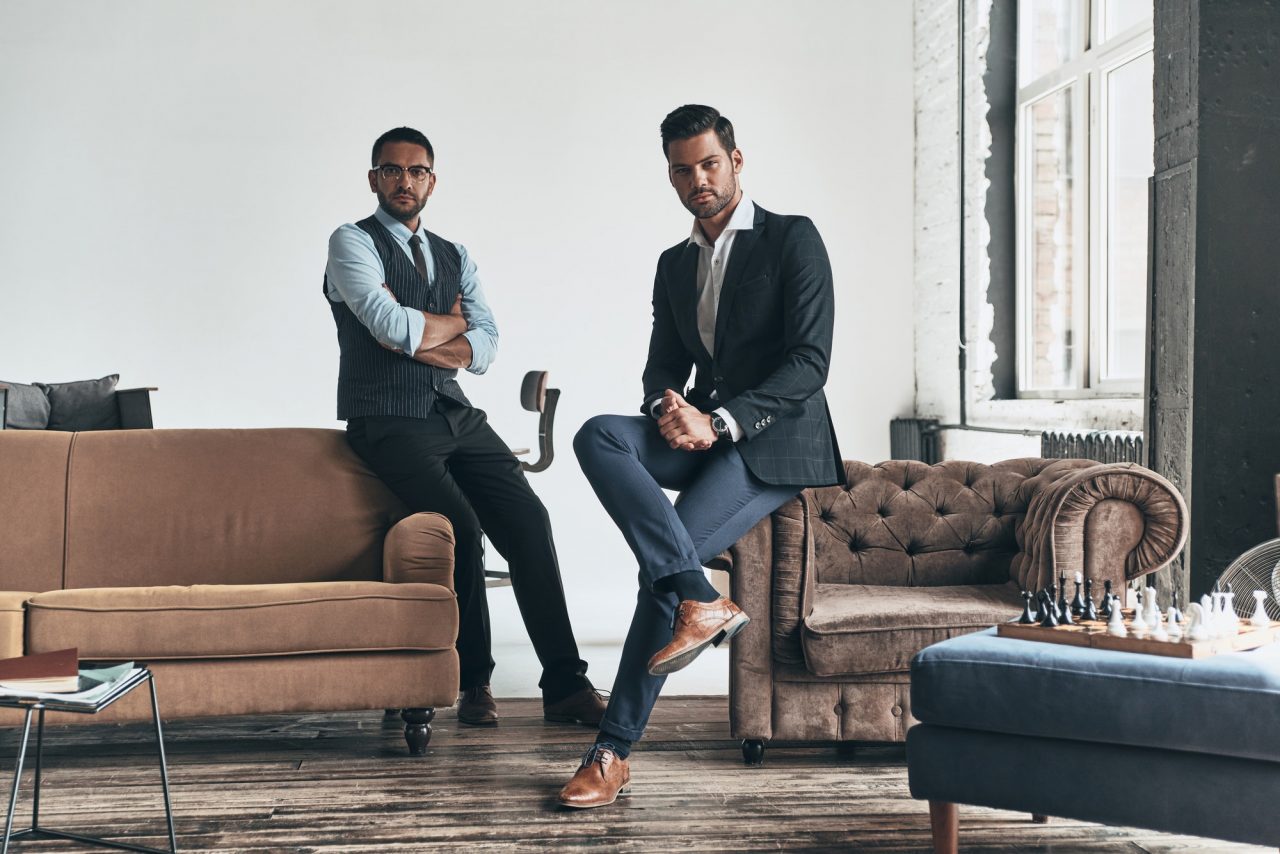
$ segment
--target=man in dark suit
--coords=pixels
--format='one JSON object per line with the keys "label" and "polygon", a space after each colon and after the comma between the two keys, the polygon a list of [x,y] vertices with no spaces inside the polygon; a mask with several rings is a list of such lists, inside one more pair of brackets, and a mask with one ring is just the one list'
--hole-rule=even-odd
{"label": "man in dark suit", "polygon": [[[750,618],[709,584],[701,567],[803,488],[843,482],[843,469],[823,391],[829,367],[834,315],[832,274],[823,242],[809,218],[769,213],[744,196],[738,180],[743,164],[730,121],[708,106],[686,105],[667,115],[660,130],[671,184],[695,220],[691,236],[661,254],[653,294],[653,328],[644,376],[643,416],[594,416],[577,434],[574,444],[582,469],[639,561],[640,591],[613,691],[596,740],[558,799],[563,806],[586,808],[612,803],[629,786],[628,754],[641,736],[666,675],[687,665],[705,648],[733,637]],[[680,394],[692,368],[697,370],[693,387]],[[681,493],[674,505],[663,494],[664,487]]]}

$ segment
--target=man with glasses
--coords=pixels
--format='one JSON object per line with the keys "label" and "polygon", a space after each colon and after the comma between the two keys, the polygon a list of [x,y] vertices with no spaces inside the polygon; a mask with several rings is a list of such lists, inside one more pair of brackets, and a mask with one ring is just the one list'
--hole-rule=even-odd
{"label": "man with glasses", "polygon": [[[640,590],[608,706],[595,741],[558,797],[563,807],[590,808],[610,804],[630,786],[629,752],[642,733],[667,675],[686,666],[709,646],[727,641],[746,626],[750,617],[710,585],[701,568],[802,488],[844,482],[844,471],[823,392],[829,367],[834,313],[832,273],[823,241],[809,218],[767,212],[744,195],[738,179],[744,162],[730,121],[710,106],[686,105],[668,113],[660,128],[669,181],[685,208],[695,217],[690,236],[660,255],[654,287],[652,333],[644,372],[641,416],[601,415],[587,421],[573,443],[584,473],[635,555],[640,571]],[[681,493],[673,506],[663,488]],[[680,393],[693,370],[694,386]]]}
{"label": "man with glasses", "polygon": [[494,665],[483,569],[482,537],[486,534],[508,563],[515,597],[542,668],[541,686],[546,720],[598,725],[605,703],[590,683],[571,628],[548,515],[509,448],[488,425],[485,413],[471,406],[455,378],[459,367],[479,375],[486,371],[496,352],[497,329],[479,283],[476,266],[465,248],[424,229],[421,214],[436,185],[433,147],[419,131],[404,126],[384,133],[373,146],[368,182],[379,203],[370,217],[338,228],[330,238],[324,290],[335,320],[340,351],[338,418],[347,421],[347,438],[353,449],[413,512],[439,512],[451,521],[455,536],[455,587],[459,605],[460,723],[490,727],[499,721],[489,682]]}

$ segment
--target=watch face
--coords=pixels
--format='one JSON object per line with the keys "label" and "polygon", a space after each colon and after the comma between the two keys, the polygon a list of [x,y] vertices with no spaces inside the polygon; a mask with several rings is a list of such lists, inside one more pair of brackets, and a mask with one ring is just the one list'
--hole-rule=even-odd
{"label": "watch face", "polygon": [[728,433],[728,428],[727,424],[722,417],[718,415],[714,415],[711,421],[711,425],[716,433],[722,435]]}

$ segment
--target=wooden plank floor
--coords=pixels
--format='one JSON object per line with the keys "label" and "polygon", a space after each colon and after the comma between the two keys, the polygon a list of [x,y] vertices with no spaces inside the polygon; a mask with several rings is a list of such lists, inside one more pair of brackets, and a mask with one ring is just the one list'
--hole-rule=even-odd
{"label": "wooden plank floor", "polygon": [[[764,768],[744,768],[738,745],[728,737],[727,699],[674,697],[659,702],[646,740],[633,757],[634,794],[611,807],[588,811],[560,811],[553,800],[593,733],[586,728],[545,724],[536,700],[501,700],[502,725],[492,729],[459,727],[451,710],[440,711],[427,758],[408,757],[398,721],[384,724],[381,712],[227,718],[172,722],[165,730],[179,847],[188,851],[297,852],[539,851],[556,848],[602,851],[745,851],[762,850],[904,852],[930,850],[926,805],[909,798],[902,747],[863,748],[854,753],[829,747],[771,745]],[[135,724],[52,727],[47,737],[41,822],[46,826],[165,847],[159,781],[149,727]],[[1021,814],[961,807],[961,845],[964,852],[1241,852],[1267,849],[1056,819],[1038,826]],[[86,851],[72,842],[16,842],[19,851]],[[16,732],[0,735],[5,786],[11,778]],[[30,816],[29,776],[20,802],[18,827]]]}

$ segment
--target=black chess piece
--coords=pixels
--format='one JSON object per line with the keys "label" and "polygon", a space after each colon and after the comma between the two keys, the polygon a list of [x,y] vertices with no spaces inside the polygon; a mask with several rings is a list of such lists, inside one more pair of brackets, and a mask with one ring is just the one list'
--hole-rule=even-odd
{"label": "black chess piece", "polygon": [[1092,579],[1086,579],[1085,584],[1084,610],[1082,612],[1081,619],[1095,621],[1099,619],[1099,615],[1092,594],[1092,588],[1093,584]]}
{"label": "black chess piece", "polygon": [[1110,620],[1113,605],[1112,600],[1112,582],[1109,580],[1104,580],[1104,593],[1102,601],[1102,606],[1098,613],[1100,619],[1105,620]]}
{"label": "black chess piece", "polygon": [[1059,614],[1058,615],[1058,620],[1060,625],[1072,625],[1076,622],[1072,615],[1071,608],[1064,602]]}
{"label": "black chess piece", "polygon": [[1035,621],[1039,622],[1043,620],[1045,616],[1045,608],[1044,604],[1045,598],[1045,591],[1041,590],[1035,597],[1036,609],[1034,616]]}
{"label": "black chess piece", "polygon": [[1024,609],[1022,614],[1018,621],[1019,624],[1027,625],[1036,623],[1036,619],[1031,610],[1031,606],[1032,594],[1028,591],[1024,590],[1021,594],[1024,601]]}
{"label": "black chess piece", "polygon": [[1070,606],[1072,615],[1078,617],[1082,614],[1085,608],[1081,592],[1082,586],[1080,581],[1076,581],[1074,595]]}
{"label": "black chess piece", "polygon": [[1065,622],[1069,616],[1070,609],[1065,596],[1065,576],[1060,576],[1059,580],[1057,606],[1057,616],[1060,623]]}
{"label": "black chess piece", "polygon": [[1042,591],[1039,598],[1044,615],[1040,623],[1040,627],[1053,628],[1059,625],[1055,611],[1056,609],[1046,592]]}

